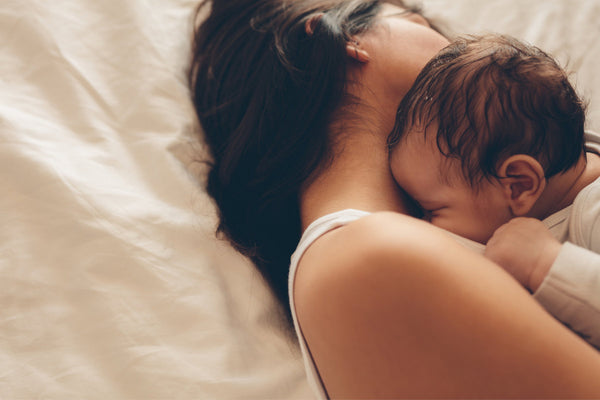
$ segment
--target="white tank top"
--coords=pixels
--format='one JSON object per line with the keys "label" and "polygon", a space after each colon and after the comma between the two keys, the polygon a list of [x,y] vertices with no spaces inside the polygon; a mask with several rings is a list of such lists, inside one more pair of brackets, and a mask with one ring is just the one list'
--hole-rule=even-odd
{"label": "white tank top", "polygon": [[302,256],[306,250],[313,242],[324,234],[334,229],[348,224],[371,213],[368,212],[350,209],[340,211],[326,215],[316,220],[310,224],[304,232],[295,251],[291,257],[289,276],[289,293],[290,305],[295,331],[298,338],[303,358],[308,381],[313,391],[319,400],[323,400],[328,399],[328,396],[299,325],[295,310],[294,293],[294,286],[295,276],[298,264]]}

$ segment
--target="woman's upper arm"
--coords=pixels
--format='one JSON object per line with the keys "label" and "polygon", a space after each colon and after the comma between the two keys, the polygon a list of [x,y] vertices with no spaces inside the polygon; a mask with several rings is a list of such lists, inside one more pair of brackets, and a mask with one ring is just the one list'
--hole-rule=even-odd
{"label": "woman's upper arm", "polygon": [[326,235],[313,244],[303,257],[294,288],[296,308],[302,330],[330,397],[358,398],[455,397],[570,397],[600,397],[600,356],[590,347],[553,319],[505,272],[481,256],[471,252],[428,224],[393,213],[379,213],[362,219]]}

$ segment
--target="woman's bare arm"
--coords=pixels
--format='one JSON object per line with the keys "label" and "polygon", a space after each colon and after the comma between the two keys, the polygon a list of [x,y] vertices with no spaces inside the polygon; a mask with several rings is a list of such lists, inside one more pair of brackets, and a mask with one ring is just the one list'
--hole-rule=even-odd
{"label": "woman's bare arm", "polygon": [[521,286],[495,264],[461,246],[447,235],[425,223],[398,214],[378,213],[331,232],[314,243],[302,259],[295,285],[295,303],[301,326],[329,395],[336,398],[600,398],[600,354],[545,312]]}

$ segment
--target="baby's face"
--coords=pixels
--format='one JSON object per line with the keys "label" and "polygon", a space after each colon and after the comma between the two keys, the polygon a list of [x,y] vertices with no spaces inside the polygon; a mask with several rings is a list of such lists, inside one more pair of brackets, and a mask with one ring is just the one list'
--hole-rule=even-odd
{"label": "baby's face", "polygon": [[486,243],[496,229],[509,220],[512,216],[502,188],[498,183],[485,180],[477,191],[466,182],[461,173],[460,164],[457,160],[445,158],[438,149],[434,139],[424,140],[422,132],[415,132],[396,146],[391,157],[391,169],[395,180],[421,207],[427,220],[439,227],[481,243]]}

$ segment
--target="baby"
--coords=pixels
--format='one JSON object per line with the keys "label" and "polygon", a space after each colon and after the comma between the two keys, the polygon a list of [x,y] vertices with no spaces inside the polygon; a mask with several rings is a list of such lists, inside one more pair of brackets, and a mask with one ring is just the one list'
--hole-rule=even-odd
{"label": "baby", "polygon": [[600,346],[600,176],[600,151],[600,136],[584,133],[585,107],[568,80],[567,74],[552,57],[535,47],[506,36],[488,35],[455,40],[427,64],[398,108],[396,124],[388,139],[391,170],[396,181],[419,205],[426,219],[435,225],[462,236],[487,245],[484,254],[509,272],[524,286],[556,317],[596,346]]}

